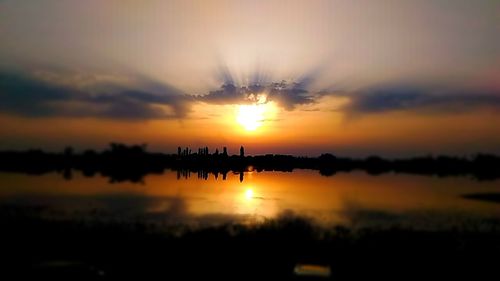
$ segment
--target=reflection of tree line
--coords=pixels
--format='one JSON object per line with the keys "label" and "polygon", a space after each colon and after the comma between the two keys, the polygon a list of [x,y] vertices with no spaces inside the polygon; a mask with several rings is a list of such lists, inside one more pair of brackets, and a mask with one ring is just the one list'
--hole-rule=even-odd
{"label": "reflection of tree line", "polygon": [[[231,171],[227,170],[220,170],[222,171],[211,169],[201,169],[192,170],[186,169],[177,169],[177,179],[186,179],[190,178],[192,173],[196,173],[198,179],[201,179],[208,180],[209,178],[210,173],[214,179],[217,180],[219,179],[219,173],[223,181],[227,179],[227,174]],[[244,172],[246,171],[242,171],[238,172],[234,172],[232,173],[239,174],[240,182],[242,182],[244,178]]]}
{"label": "reflection of tree line", "polygon": [[229,172],[239,174],[242,182],[244,172],[252,170],[259,171],[291,171],[298,168],[319,170],[320,174],[326,176],[331,176],[338,172],[349,172],[355,170],[362,170],[374,175],[390,172],[443,176],[453,176],[464,175],[472,177],[478,180],[491,180],[500,178],[500,157],[494,155],[480,154],[470,158],[442,156],[435,157],[431,156],[391,160],[374,156],[363,159],[340,158],[330,154],[324,154],[316,158],[269,154],[258,156],[245,156],[245,149],[241,146],[239,155],[229,155],[227,148],[222,148],[222,153],[217,149],[211,154],[208,147],[199,148],[196,153],[189,148],[178,148],[177,154],[167,154],[147,152],[146,145],[134,145],[130,146],[113,142],[109,148],[101,152],[86,150],[81,153],[75,153],[73,149],[68,147],[61,153],[46,152],[39,150],[19,151],[6,151],[0,152],[0,171],[19,172],[31,174],[42,174],[55,171],[61,173],[65,178],[70,179],[72,170],[79,170],[86,176],[93,176],[99,174],[110,178],[111,182],[119,182],[124,181],[141,182],[146,174],[162,174],[166,168],[178,171],[178,178],[188,178],[191,173],[197,173],[199,178],[207,179],[211,173],[217,180],[220,174],[224,180]]}

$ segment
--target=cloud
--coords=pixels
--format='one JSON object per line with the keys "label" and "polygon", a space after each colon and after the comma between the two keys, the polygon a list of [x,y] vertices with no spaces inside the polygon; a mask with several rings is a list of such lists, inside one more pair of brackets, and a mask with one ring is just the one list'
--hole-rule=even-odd
{"label": "cloud", "polygon": [[257,78],[248,86],[237,86],[227,70],[224,75],[229,79],[217,90],[211,91],[204,95],[189,95],[168,85],[156,82],[140,76],[114,77],[110,75],[92,76],[76,75],[72,78],[70,74],[56,75],[54,73],[32,74],[21,72],[0,72],[0,112],[26,117],[84,117],[105,118],[121,120],[139,120],[187,118],[193,103],[200,101],[211,104],[248,104],[272,102],[287,110],[294,110],[300,105],[316,104],[319,111],[328,109],[320,103],[320,99],[325,96],[346,98],[347,102],[335,109],[349,117],[365,114],[374,114],[394,111],[421,112],[435,114],[446,114],[486,109],[491,110],[500,110],[500,92],[496,90],[464,88],[457,91],[447,87],[437,87],[404,85],[394,86],[382,86],[353,91],[313,91],[311,86],[318,74],[314,72],[303,76],[295,82],[265,82],[266,78]]}
{"label": "cloud", "polygon": [[298,105],[315,103],[322,94],[311,93],[306,87],[313,81],[310,77],[306,77],[298,82],[289,83],[285,81],[263,84],[262,75],[258,76],[251,85],[239,87],[230,82],[232,79],[229,73],[224,74],[228,83],[223,84],[221,88],[204,95],[195,96],[186,94],[168,85],[149,80],[143,77],[117,77],[110,75],[93,75],[73,74],[59,70],[57,71],[42,71],[30,73],[24,72],[11,72],[0,71],[0,112],[26,117],[84,117],[105,118],[123,120],[138,120],[186,118],[194,102],[201,101],[212,104],[231,104],[260,103],[274,101],[280,106],[288,110],[293,110]]}
{"label": "cloud", "polygon": [[273,79],[273,73],[258,66],[246,76],[242,75],[247,79],[236,79],[237,75],[234,74],[224,62],[220,61],[218,67],[215,78],[223,84],[220,88],[201,95],[195,96],[196,100],[212,104],[245,104],[274,102],[279,106],[287,110],[294,110],[296,106],[316,103],[323,95],[323,92],[316,92],[311,90],[313,85],[316,81],[323,73],[326,65],[321,65],[311,69],[291,81]]}
{"label": "cloud", "polygon": [[7,113],[28,117],[91,117],[132,120],[182,118],[186,116],[190,109],[190,103],[191,97],[172,87],[143,79],[136,85],[129,83],[119,83],[115,81],[101,81],[97,83],[83,86],[53,79],[44,79],[37,76],[19,72],[15,73],[0,72],[0,111]]}
{"label": "cloud", "polygon": [[500,110],[500,92],[491,90],[470,89],[466,90],[453,90],[446,88],[441,88],[410,86],[388,86],[368,89],[352,93],[336,93],[331,95],[348,97],[349,101],[347,104],[339,109],[348,114],[381,113],[393,111],[418,111],[430,113],[443,113],[464,112],[481,109],[487,109]]}
{"label": "cloud", "polygon": [[[258,84],[254,84],[239,87],[231,83],[223,84],[219,90],[211,91],[208,94],[196,96],[197,100],[213,104],[239,104],[265,102],[275,101],[280,106],[288,110],[293,110],[297,105],[310,104],[315,103],[320,94],[312,93],[306,89],[303,84],[298,82],[288,83],[284,80],[280,82],[274,82],[264,85]],[[262,96],[266,96],[265,101],[260,100]]]}

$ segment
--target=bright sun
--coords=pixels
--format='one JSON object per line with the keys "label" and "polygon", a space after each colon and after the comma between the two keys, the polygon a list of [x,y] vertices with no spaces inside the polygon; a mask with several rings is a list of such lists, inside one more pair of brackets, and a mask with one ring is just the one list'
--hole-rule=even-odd
{"label": "bright sun", "polygon": [[257,95],[255,104],[238,105],[238,111],[236,117],[236,121],[247,131],[254,131],[260,127],[266,122],[274,119],[278,112],[278,109],[276,105],[273,101],[267,101],[266,95]]}
{"label": "bright sun", "polygon": [[248,131],[254,131],[263,124],[264,118],[265,108],[265,104],[255,104],[251,105],[240,105],[238,111],[237,118],[237,122],[241,125]]}

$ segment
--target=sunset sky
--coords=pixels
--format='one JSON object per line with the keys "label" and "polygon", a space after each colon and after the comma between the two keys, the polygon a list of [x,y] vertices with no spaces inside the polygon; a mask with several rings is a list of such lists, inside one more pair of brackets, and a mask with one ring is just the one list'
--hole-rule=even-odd
{"label": "sunset sky", "polygon": [[435,1],[238,1],[38,0],[34,1],[0,0],[0,150],[36,148],[60,150],[69,144],[77,149],[89,148],[102,149],[110,142],[147,143],[150,150],[175,153],[178,146],[228,147],[234,154],[242,144],[249,154],[278,153],[315,156],[325,152],[349,156],[364,156],[375,154],[391,157],[441,153],[467,155],[479,152],[500,153],[500,1],[439,0]]}

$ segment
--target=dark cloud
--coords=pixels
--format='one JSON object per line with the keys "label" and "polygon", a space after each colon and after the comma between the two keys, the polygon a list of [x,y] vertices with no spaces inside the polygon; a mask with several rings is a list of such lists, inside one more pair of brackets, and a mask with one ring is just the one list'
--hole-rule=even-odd
{"label": "dark cloud", "polygon": [[305,85],[299,82],[293,83],[290,87],[283,81],[279,83],[273,83],[268,96],[269,100],[275,101],[286,109],[290,110],[294,109],[296,105],[308,104],[315,103],[317,96],[316,94],[312,94],[306,89]]}
{"label": "dark cloud", "polygon": [[[239,83],[230,69],[224,62],[220,61],[218,67],[216,79],[223,84],[219,89],[208,92],[207,94],[195,96],[196,100],[214,104],[243,104],[247,103],[268,102],[272,101],[276,103],[287,110],[293,110],[296,106],[315,103],[324,93],[311,91],[312,86],[317,79],[323,73],[325,66],[319,66],[304,73],[292,81],[281,80],[273,81],[273,77],[272,72],[267,71],[258,65],[248,76],[247,80],[243,83]],[[266,96],[265,101],[259,100],[262,95]]]}
{"label": "dark cloud", "polygon": [[[22,73],[9,73],[1,72],[0,77],[0,111],[21,116],[34,117],[96,117],[118,119],[156,119],[179,118],[185,117],[189,110],[191,97],[180,92],[172,87],[148,81],[144,81],[143,85],[135,87],[108,83],[87,87],[79,87],[37,79],[33,76]],[[166,105],[168,109],[164,110]]]}
{"label": "dark cloud", "polygon": [[361,114],[364,113],[381,113],[391,111],[420,111],[440,113],[462,112],[480,109],[481,108],[488,108],[496,110],[500,109],[500,92],[481,90],[454,90],[433,88],[402,86],[396,87],[381,87],[362,91],[355,93],[351,93],[333,94],[339,96],[344,96],[349,98],[349,102],[341,109],[347,113]]}
{"label": "dark cloud", "polygon": [[223,84],[219,90],[211,91],[205,95],[197,96],[196,99],[202,101],[209,103],[216,104],[234,104],[239,103],[248,102],[248,90],[244,87],[240,88],[235,86],[234,84]]}
{"label": "dark cloud", "polygon": [[[300,78],[295,82],[272,82],[264,83],[265,78],[256,74],[254,83],[247,86],[238,86],[233,83],[226,83],[219,89],[204,95],[193,96],[185,94],[173,87],[143,78],[136,79],[133,83],[125,83],[115,80],[103,81],[96,79],[84,87],[75,85],[79,83],[62,83],[56,79],[44,79],[20,72],[0,72],[0,112],[29,117],[90,117],[132,120],[186,118],[193,102],[200,101],[212,104],[246,104],[268,102],[273,101],[286,110],[294,110],[296,106],[317,103],[322,96],[345,97],[350,101],[338,109],[349,116],[370,113],[381,113],[393,111],[416,111],[430,113],[445,113],[462,112],[483,109],[500,110],[500,92],[492,90],[452,90],[448,88],[408,86],[388,86],[366,89],[357,92],[325,91],[316,92],[309,90],[318,74],[313,72]],[[228,81],[234,81],[227,70],[225,75]],[[260,98],[266,96],[265,101]]]}
{"label": "dark cloud", "polygon": [[25,77],[19,74],[5,73],[0,73],[0,97],[1,101],[0,106],[0,110],[4,112],[14,113],[26,116],[43,116],[51,114],[51,108],[47,105],[51,102],[55,102],[67,100],[67,97],[76,94],[76,92],[71,90],[43,83],[39,81]]}
{"label": "dark cloud", "polygon": [[243,86],[239,87],[233,84],[223,84],[220,89],[215,91],[211,91],[205,95],[201,95],[196,97],[197,100],[214,104],[239,104],[259,102],[259,95],[266,95],[266,102],[273,101],[287,110],[293,110],[298,105],[314,103],[320,95],[318,94],[309,92],[303,84],[297,82],[293,83],[287,83],[285,80],[280,82],[274,82],[266,85],[254,84],[247,86]]}

